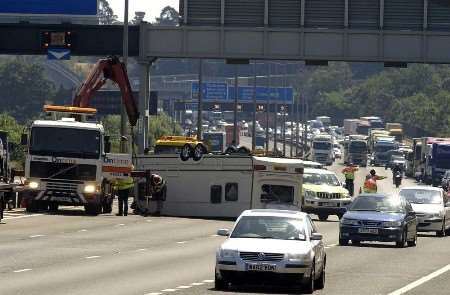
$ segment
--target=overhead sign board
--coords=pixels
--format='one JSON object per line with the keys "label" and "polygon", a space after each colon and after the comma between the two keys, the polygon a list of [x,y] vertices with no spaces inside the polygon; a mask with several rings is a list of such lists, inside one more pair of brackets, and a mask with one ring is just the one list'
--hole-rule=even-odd
{"label": "overhead sign board", "polygon": [[48,60],[70,60],[71,54],[70,49],[55,48],[53,49],[48,49],[48,56],[47,54]]}
{"label": "overhead sign board", "polygon": [[[258,86],[256,89],[256,99],[258,103],[267,103],[267,102],[283,104],[293,104],[293,87],[270,87],[272,88]],[[225,83],[203,83],[203,101],[226,102],[234,101],[235,93],[235,86],[229,86]],[[239,102],[249,102],[253,101],[253,94],[254,88],[251,86],[241,86],[237,88],[239,92],[238,97]],[[193,81],[191,90],[192,94],[191,99],[198,99],[198,83]]]}
{"label": "overhead sign board", "polygon": [[0,0],[0,14],[19,15],[62,15],[85,16],[97,16],[98,10],[98,0]]}

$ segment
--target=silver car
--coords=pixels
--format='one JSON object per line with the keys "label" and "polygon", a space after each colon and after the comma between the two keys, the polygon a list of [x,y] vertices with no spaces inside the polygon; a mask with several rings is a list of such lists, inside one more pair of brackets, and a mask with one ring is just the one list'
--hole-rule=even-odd
{"label": "silver car", "polygon": [[230,284],[247,283],[254,283],[259,284],[267,282],[285,285],[301,286],[302,291],[311,294],[316,289],[324,289],[325,277],[326,255],[321,235],[307,213],[296,211],[264,209],[266,210],[245,210],[238,219],[232,232],[225,229],[217,231],[219,235],[230,237],[217,249],[216,258],[215,283],[216,289],[221,290],[227,289]]}
{"label": "silver car", "polygon": [[408,200],[416,214],[418,221],[417,230],[424,232],[436,232],[437,236],[444,236],[450,231],[450,203],[445,192],[442,188],[423,186],[413,186],[411,187],[405,187],[400,190],[399,194]]}

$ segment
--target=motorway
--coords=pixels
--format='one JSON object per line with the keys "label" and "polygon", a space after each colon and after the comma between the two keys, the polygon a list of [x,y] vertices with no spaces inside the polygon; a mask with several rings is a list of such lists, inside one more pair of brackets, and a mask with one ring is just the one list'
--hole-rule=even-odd
{"label": "motorway", "polygon": [[[106,214],[95,217],[87,217],[81,209],[65,208],[55,215],[41,214],[28,215],[20,209],[8,213],[0,226],[0,295],[39,294],[51,295],[62,294],[121,294],[134,295],[197,294],[291,294],[292,290],[279,288],[250,286],[235,288],[228,292],[218,292],[213,289],[215,250],[225,238],[214,235],[219,228],[231,228],[233,221],[162,217],[145,217],[133,215],[118,217],[112,214]],[[450,294],[450,237],[438,238],[431,234],[420,235],[417,248],[396,249],[393,244],[364,243],[360,246],[338,247],[338,219],[332,216],[328,222],[315,221],[327,247],[327,280],[325,289],[314,294],[388,294],[397,295],[406,290],[408,294]],[[378,182],[382,191],[391,192],[395,190],[391,178]],[[363,168],[357,174],[357,187],[359,187],[368,170]],[[378,174],[390,176],[390,172],[378,167]],[[342,164],[335,164],[330,170],[338,171],[342,169]],[[405,180],[404,185],[413,184],[413,180]]]}

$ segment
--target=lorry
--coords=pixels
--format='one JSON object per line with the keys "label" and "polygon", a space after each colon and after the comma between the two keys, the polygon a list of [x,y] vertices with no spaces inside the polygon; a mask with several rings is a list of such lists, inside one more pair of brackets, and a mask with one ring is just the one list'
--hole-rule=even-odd
{"label": "lorry", "polygon": [[359,120],[357,119],[344,119],[344,135],[347,136],[353,134],[357,134],[357,128]]}
{"label": "lorry", "polygon": [[312,161],[318,162],[327,165],[332,165],[334,160],[333,143],[332,135],[322,133],[317,135],[313,138],[312,145]]}
{"label": "lorry", "polygon": [[350,163],[361,166],[366,167],[368,162],[368,154],[367,137],[360,135],[350,135],[348,140],[344,141],[344,163],[346,164]]}
{"label": "lorry", "polygon": [[422,141],[422,158],[424,162],[423,174],[421,176],[422,181],[430,185],[436,186],[441,184],[442,178],[446,170],[450,170],[450,138],[424,138]]}
{"label": "lorry", "polygon": [[208,151],[212,153],[222,153],[225,151],[226,147],[226,133],[224,132],[204,132],[203,135],[203,141],[206,145],[208,147]]}
{"label": "lorry", "polygon": [[322,122],[323,126],[325,127],[329,127],[331,124],[331,118],[327,116],[318,116],[317,115],[316,120]]}
{"label": "lorry", "polygon": [[[245,155],[215,155],[207,154],[199,161],[182,161],[175,155],[140,155],[136,157],[137,169],[142,170],[150,169],[165,179],[168,187],[166,199],[162,205],[161,214],[172,216],[199,217],[213,217],[236,218],[246,209],[259,209],[271,208],[300,210],[302,202],[302,191],[303,160],[293,159],[260,157]],[[140,189],[137,198],[137,204],[143,211],[152,212],[157,210],[157,202],[146,199]]]}
{"label": "lorry", "polygon": [[373,150],[375,142],[377,142],[378,138],[384,137],[385,138],[390,136],[390,135],[389,131],[382,129],[371,129],[369,133],[368,142],[369,152],[373,152]]}
{"label": "lorry", "polygon": [[21,196],[27,211],[33,212],[39,210],[57,210],[59,205],[84,206],[86,214],[93,215],[112,212],[113,196],[111,192],[111,184],[116,180],[130,176],[132,168],[131,154],[111,154],[111,143],[101,123],[88,121],[89,117],[95,116],[96,110],[88,107],[90,100],[94,92],[110,79],[117,83],[120,88],[124,105],[127,112],[130,125],[135,126],[139,116],[136,103],[133,97],[125,66],[117,57],[110,57],[98,61],[86,80],[77,91],[72,107],[44,105],[44,112],[49,115],[48,119],[34,121],[28,129],[22,136],[21,143],[26,147],[25,176],[27,180],[27,186]]}
{"label": "lorry", "polygon": [[373,146],[372,160],[372,164],[376,166],[382,166],[386,165],[389,161],[390,160],[389,155],[389,151],[395,150],[398,149],[398,144],[393,137],[379,137]]}
{"label": "lorry", "polygon": [[376,116],[368,116],[366,117],[360,117],[360,118],[361,121],[365,121],[369,123],[371,129],[384,129],[385,127],[385,125],[383,121],[380,117]]}
{"label": "lorry", "polygon": [[389,131],[390,135],[395,137],[396,140],[400,143],[402,143],[404,138],[403,127],[401,123],[386,123],[386,130]]}

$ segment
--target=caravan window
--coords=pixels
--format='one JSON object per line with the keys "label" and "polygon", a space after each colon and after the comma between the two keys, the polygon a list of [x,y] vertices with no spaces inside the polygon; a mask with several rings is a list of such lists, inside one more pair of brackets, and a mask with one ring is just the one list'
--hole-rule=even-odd
{"label": "caravan window", "polygon": [[289,203],[293,203],[294,199],[294,187],[290,186],[274,185],[270,185],[266,184],[262,186],[261,201],[262,202],[272,202]]}
{"label": "caravan window", "polygon": [[225,201],[238,201],[238,183],[227,183],[225,187]]}
{"label": "caravan window", "polygon": [[220,185],[212,185],[211,188],[211,192],[210,199],[211,203],[216,204],[217,204],[222,202],[222,186]]}

